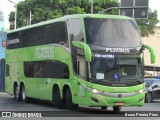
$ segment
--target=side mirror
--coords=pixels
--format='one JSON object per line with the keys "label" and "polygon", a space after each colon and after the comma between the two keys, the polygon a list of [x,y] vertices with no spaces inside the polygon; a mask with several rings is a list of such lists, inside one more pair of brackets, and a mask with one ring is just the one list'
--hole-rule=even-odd
{"label": "side mirror", "polygon": [[85,58],[87,62],[91,62],[91,60],[92,56],[90,47],[85,43],[83,42],[76,41],[72,41],[72,43],[75,47],[83,49],[85,54]]}
{"label": "side mirror", "polygon": [[153,48],[147,45],[143,45],[143,47],[149,50],[151,59],[151,63],[154,64],[156,60],[156,56],[154,51]]}
{"label": "side mirror", "polygon": [[158,87],[158,85],[155,85],[151,88],[153,89]]}

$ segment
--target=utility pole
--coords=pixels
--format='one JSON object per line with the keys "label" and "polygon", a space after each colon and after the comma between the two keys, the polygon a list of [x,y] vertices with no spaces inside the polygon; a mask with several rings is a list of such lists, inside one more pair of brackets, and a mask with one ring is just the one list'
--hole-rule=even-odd
{"label": "utility pole", "polygon": [[91,14],[93,14],[93,4],[94,0],[90,0],[91,4]]}
{"label": "utility pole", "polygon": [[29,25],[31,25],[32,15],[31,10],[30,13]]}
{"label": "utility pole", "polygon": [[7,0],[10,2],[14,4],[15,10],[15,16],[14,25],[14,29],[16,29],[17,25],[16,27],[17,23],[17,4],[16,0],[14,1],[16,2],[14,2],[10,0]]}
{"label": "utility pole", "polygon": [[16,0],[15,1],[15,30],[17,26],[16,27],[17,23],[17,5]]}

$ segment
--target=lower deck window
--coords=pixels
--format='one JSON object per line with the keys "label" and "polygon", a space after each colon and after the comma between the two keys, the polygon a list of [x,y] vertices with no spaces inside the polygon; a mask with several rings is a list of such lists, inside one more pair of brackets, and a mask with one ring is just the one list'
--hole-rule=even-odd
{"label": "lower deck window", "polygon": [[69,77],[69,69],[67,64],[57,61],[27,61],[29,62],[24,62],[24,75],[27,77],[40,78],[38,77],[43,78],[53,78],[68,79]]}

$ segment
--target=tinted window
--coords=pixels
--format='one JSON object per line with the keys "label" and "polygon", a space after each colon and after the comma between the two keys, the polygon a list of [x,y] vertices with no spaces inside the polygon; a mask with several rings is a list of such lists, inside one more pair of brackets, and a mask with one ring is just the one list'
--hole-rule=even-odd
{"label": "tinted window", "polygon": [[80,19],[69,19],[68,22],[68,30],[69,36],[72,42],[72,40],[80,41],[84,41],[83,28],[82,24],[82,20]]}
{"label": "tinted window", "polygon": [[24,62],[24,73],[26,77],[41,78],[55,78],[68,79],[69,77],[69,69],[67,65],[67,64],[61,62],[55,61],[31,61],[29,62]]}
{"label": "tinted window", "polygon": [[6,76],[9,76],[9,66],[10,65],[6,64]]}
{"label": "tinted window", "polygon": [[155,80],[145,80],[145,87],[150,87],[154,81]]}
{"label": "tinted window", "polygon": [[32,28],[17,32],[8,34],[8,44],[7,48],[11,49],[25,47],[41,45],[48,44],[57,43],[63,45],[67,47],[69,46],[68,43],[67,30],[66,23],[64,22],[55,22],[57,23],[53,23],[37,27]]}
{"label": "tinted window", "polygon": [[[68,32],[71,43],[73,40],[78,41],[82,41],[83,43],[84,39],[83,29],[82,20],[80,19],[69,19],[67,23],[68,27]],[[73,46],[71,46],[72,58],[73,62],[74,72],[77,73],[77,65],[78,67],[77,62],[77,55],[78,51],[77,53],[77,48]]]}
{"label": "tinted window", "polygon": [[106,47],[112,48],[113,47],[137,47],[142,46],[140,33],[136,23],[134,20],[114,19],[104,19],[90,18],[86,18],[85,21],[86,39],[87,43],[91,44],[92,45]]}
{"label": "tinted window", "polygon": [[22,46],[22,40],[20,40],[20,38],[21,34],[19,32],[15,32],[17,33],[14,33],[7,35],[7,48],[11,49],[12,48],[18,48]]}
{"label": "tinted window", "polygon": [[85,60],[81,59],[79,60],[78,61],[78,75],[82,77],[82,78],[86,78],[87,72]]}

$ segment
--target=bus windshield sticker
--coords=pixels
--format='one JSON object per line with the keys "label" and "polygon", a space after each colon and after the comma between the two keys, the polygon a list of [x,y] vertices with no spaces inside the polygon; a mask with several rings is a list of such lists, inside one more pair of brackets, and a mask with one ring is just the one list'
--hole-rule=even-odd
{"label": "bus windshield sticker", "polygon": [[96,79],[104,79],[104,74],[102,73],[96,73]]}
{"label": "bus windshield sticker", "polygon": [[96,53],[95,56],[96,57],[101,58],[99,57],[106,58],[114,58],[116,56],[113,55],[101,54]]}
{"label": "bus windshield sticker", "polygon": [[119,73],[115,73],[114,75],[114,79],[117,80],[118,80],[120,76],[119,77]]}

